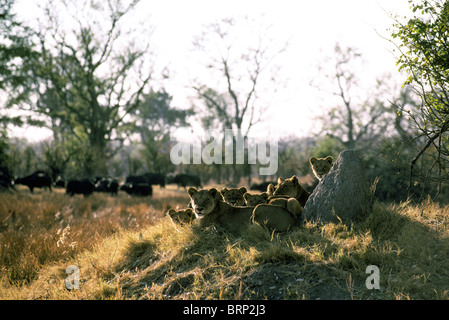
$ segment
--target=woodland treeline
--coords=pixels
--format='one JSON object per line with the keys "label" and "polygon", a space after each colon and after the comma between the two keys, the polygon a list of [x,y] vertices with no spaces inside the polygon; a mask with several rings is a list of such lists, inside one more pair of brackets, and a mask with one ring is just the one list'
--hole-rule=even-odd
{"label": "woodland treeline", "polygon": [[[172,103],[173,95],[164,85],[170,78],[169,68],[158,68],[151,40],[152,27],[146,23],[131,27],[126,22],[140,1],[68,1],[40,5],[43,15],[36,26],[22,21],[19,14],[14,14],[14,0],[0,0],[0,91],[2,105],[0,111],[0,168],[13,176],[23,176],[38,170],[46,170],[55,178],[108,176],[122,178],[128,175],[149,172],[168,174],[181,172],[199,175],[204,183],[249,184],[297,175],[311,188],[317,183],[311,176],[309,156],[337,156],[343,149],[357,149],[362,153],[368,177],[376,186],[376,195],[383,201],[419,200],[428,196],[441,201],[448,198],[449,169],[448,165],[449,93],[449,5],[447,1],[424,1],[411,4],[409,18],[392,16],[391,37],[385,40],[395,43],[399,75],[403,75],[401,84],[396,82],[397,75],[379,75],[368,88],[361,85],[364,75],[357,72],[363,61],[363,54],[355,47],[344,47],[336,42],[333,55],[320,65],[323,77],[311,80],[310,87],[322,91],[333,103],[323,107],[323,114],[317,118],[315,129],[306,137],[288,136],[278,141],[278,173],[272,176],[258,176],[258,168],[264,164],[201,164],[175,165],[170,161],[171,135],[179,128],[230,129],[245,136],[251,135],[260,121],[266,121],[266,111],[270,108],[260,98],[270,87],[275,93],[280,65],[276,61],[288,48],[288,41],[280,43],[260,36],[245,47],[235,45],[241,28],[254,22],[249,17],[223,19],[207,26],[191,43],[204,60],[204,68],[217,83],[207,82],[198,77],[192,81],[191,88],[195,94],[189,106],[177,106]],[[52,131],[52,138],[36,143],[11,136],[11,127],[26,128],[30,126],[46,127]]]}

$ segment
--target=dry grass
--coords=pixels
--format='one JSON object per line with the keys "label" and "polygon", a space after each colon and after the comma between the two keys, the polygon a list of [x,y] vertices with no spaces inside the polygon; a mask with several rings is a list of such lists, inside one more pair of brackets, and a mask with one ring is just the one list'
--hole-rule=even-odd
{"label": "dry grass", "polygon": [[97,193],[88,197],[79,196],[69,197],[60,189],[51,193],[46,191],[38,191],[32,194],[26,189],[22,189],[14,193],[0,193],[0,273],[10,283],[18,286],[29,283],[35,279],[39,270],[42,266],[55,261],[63,261],[73,258],[77,254],[94,246],[98,241],[117,232],[121,229],[133,230],[151,225],[160,218],[167,207],[188,202],[188,197],[180,190],[173,189],[163,193],[159,192],[152,198],[131,197],[122,192],[116,197]]}
{"label": "dry grass", "polygon": [[[97,195],[87,198],[72,198],[56,193],[1,195],[0,205],[1,221],[11,212],[16,212],[16,223],[7,225],[0,234],[1,246],[0,261],[2,278],[0,282],[0,298],[5,299],[331,299],[447,299],[449,278],[449,208],[428,202],[418,205],[407,203],[397,205],[375,204],[372,214],[356,225],[330,224],[320,226],[310,223],[288,234],[272,234],[255,224],[237,238],[213,227],[200,231],[196,227],[175,225],[161,213],[169,206],[185,206],[187,198],[185,192],[174,189],[157,190],[153,199]],[[368,290],[364,284],[368,275],[364,272],[369,264],[380,267],[380,290]],[[80,273],[80,289],[70,291],[65,288],[66,268],[70,265],[78,266]]]}

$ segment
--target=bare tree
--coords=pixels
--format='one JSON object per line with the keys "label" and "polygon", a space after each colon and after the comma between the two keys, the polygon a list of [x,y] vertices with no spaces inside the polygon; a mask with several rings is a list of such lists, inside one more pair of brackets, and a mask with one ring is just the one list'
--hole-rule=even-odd
{"label": "bare tree", "polygon": [[[269,106],[264,104],[260,96],[262,90],[268,91],[265,86],[269,84],[272,95],[276,90],[276,75],[277,67],[274,63],[275,58],[285,51],[288,45],[288,40],[278,46],[269,36],[268,28],[258,24],[246,17],[241,19],[228,18],[205,26],[205,31],[194,39],[194,45],[197,51],[203,54],[203,59],[208,70],[209,80],[196,79],[194,87],[199,99],[205,107],[202,120],[203,124],[206,128],[212,127],[226,129],[232,129],[235,137],[247,137],[253,126],[263,120],[264,114]],[[234,162],[234,182],[240,179]],[[246,168],[247,174],[250,168]]]}
{"label": "bare tree", "polygon": [[374,141],[383,135],[389,125],[388,115],[392,115],[393,105],[383,98],[383,96],[389,96],[388,90],[385,86],[386,79],[378,80],[373,88],[365,91],[360,85],[356,72],[355,65],[361,59],[361,55],[356,49],[349,47],[344,49],[337,43],[334,50],[335,54],[328,67],[325,71],[326,76],[329,80],[324,84],[317,85],[317,82],[311,84],[323,92],[328,87],[327,93],[331,96],[336,97],[336,106],[325,110],[325,114],[320,117],[323,123],[322,131],[333,138],[340,142],[343,147],[349,149],[359,148],[368,146]]}

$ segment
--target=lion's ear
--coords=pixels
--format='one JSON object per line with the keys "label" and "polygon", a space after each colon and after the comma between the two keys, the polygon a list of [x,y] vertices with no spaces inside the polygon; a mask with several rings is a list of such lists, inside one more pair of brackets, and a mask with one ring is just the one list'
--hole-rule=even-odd
{"label": "lion's ear", "polygon": [[227,191],[228,193],[228,189],[226,188],[222,188],[220,191],[220,192],[223,196]]}
{"label": "lion's ear", "polygon": [[199,192],[198,191],[196,188],[192,187],[191,187],[188,189],[188,193],[191,198],[195,193]]}
{"label": "lion's ear", "polygon": [[185,213],[189,216],[191,217],[194,216],[194,213],[192,209],[190,208],[189,208],[185,210]]}
{"label": "lion's ear", "polygon": [[329,156],[324,159],[330,163],[328,164],[332,164],[333,162],[333,157],[331,156]]}
{"label": "lion's ear", "polygon": [[284,181],[283,180],[280,176],[277,181],[278,184],[280,184]]}
{"label": "lion's ear", "polygon": [[309,160],[309,162],[312,166],[317,160],[317,158],[316,157],[311,157]]}
{"label": "lion's ear", "polygon": [[247,188],[245,187],[241,187],[237,190],[239,190],[239,192],[243,194],[247,192]]}
{"label": "lion's ear", "polygon": [[246,201],[247,200],[250,198],[251,194],[247,192],[245,193],[244,193],[243,197]]}
{"label": "lion's ear", "polygon": [[294,185],[299,185],[299,181],[297,176],[295,175],[291,177],[291,181],[292,181]]}
{"label": "lion's ear", "polygon": [[176,213],[176,210],[172,209],[170,209],[167,211],[167,215],[171,217]]}
{"label": "lion's ear", "polygon": [[220,193],[216,188],[212,188],[208,190],[209,194],[214,198],[217,198],[217,195],[221,194]]}

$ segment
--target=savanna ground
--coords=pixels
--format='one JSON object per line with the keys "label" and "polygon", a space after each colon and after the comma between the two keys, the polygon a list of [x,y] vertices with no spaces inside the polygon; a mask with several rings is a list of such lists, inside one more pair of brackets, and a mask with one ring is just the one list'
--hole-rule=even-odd
{"label": "savanna ground", "polygon": [[[320,225],[309,223],[294,231],[283,234],[274,234],[257,225],[253,225],[241,235],[233,236],[213,227],[202,230],[190,225],[176,225],[164,215],[168,207],[186,207],[189,200],[185,190],[169,186],[165,189],[155,188],[153,197],[132,197],[120,192],[118,196],[96,193],[89,197],[65,195],[63,190],[46,191],[38,189],[33,195],[27,189],[0,193],[0,299],[447,299],[449,287],[449,208],[427,201],[420,204],[387,204],[376,202],[372,213],[359,223],[348,226],[341,224]],[[368,275],[365,270],[371,264],[380,268],[380,289],[367,290],[365,283]],[[65,284],[66,268],[72,265],[78,267],[80,279],[79,289],[67,290]]]}

